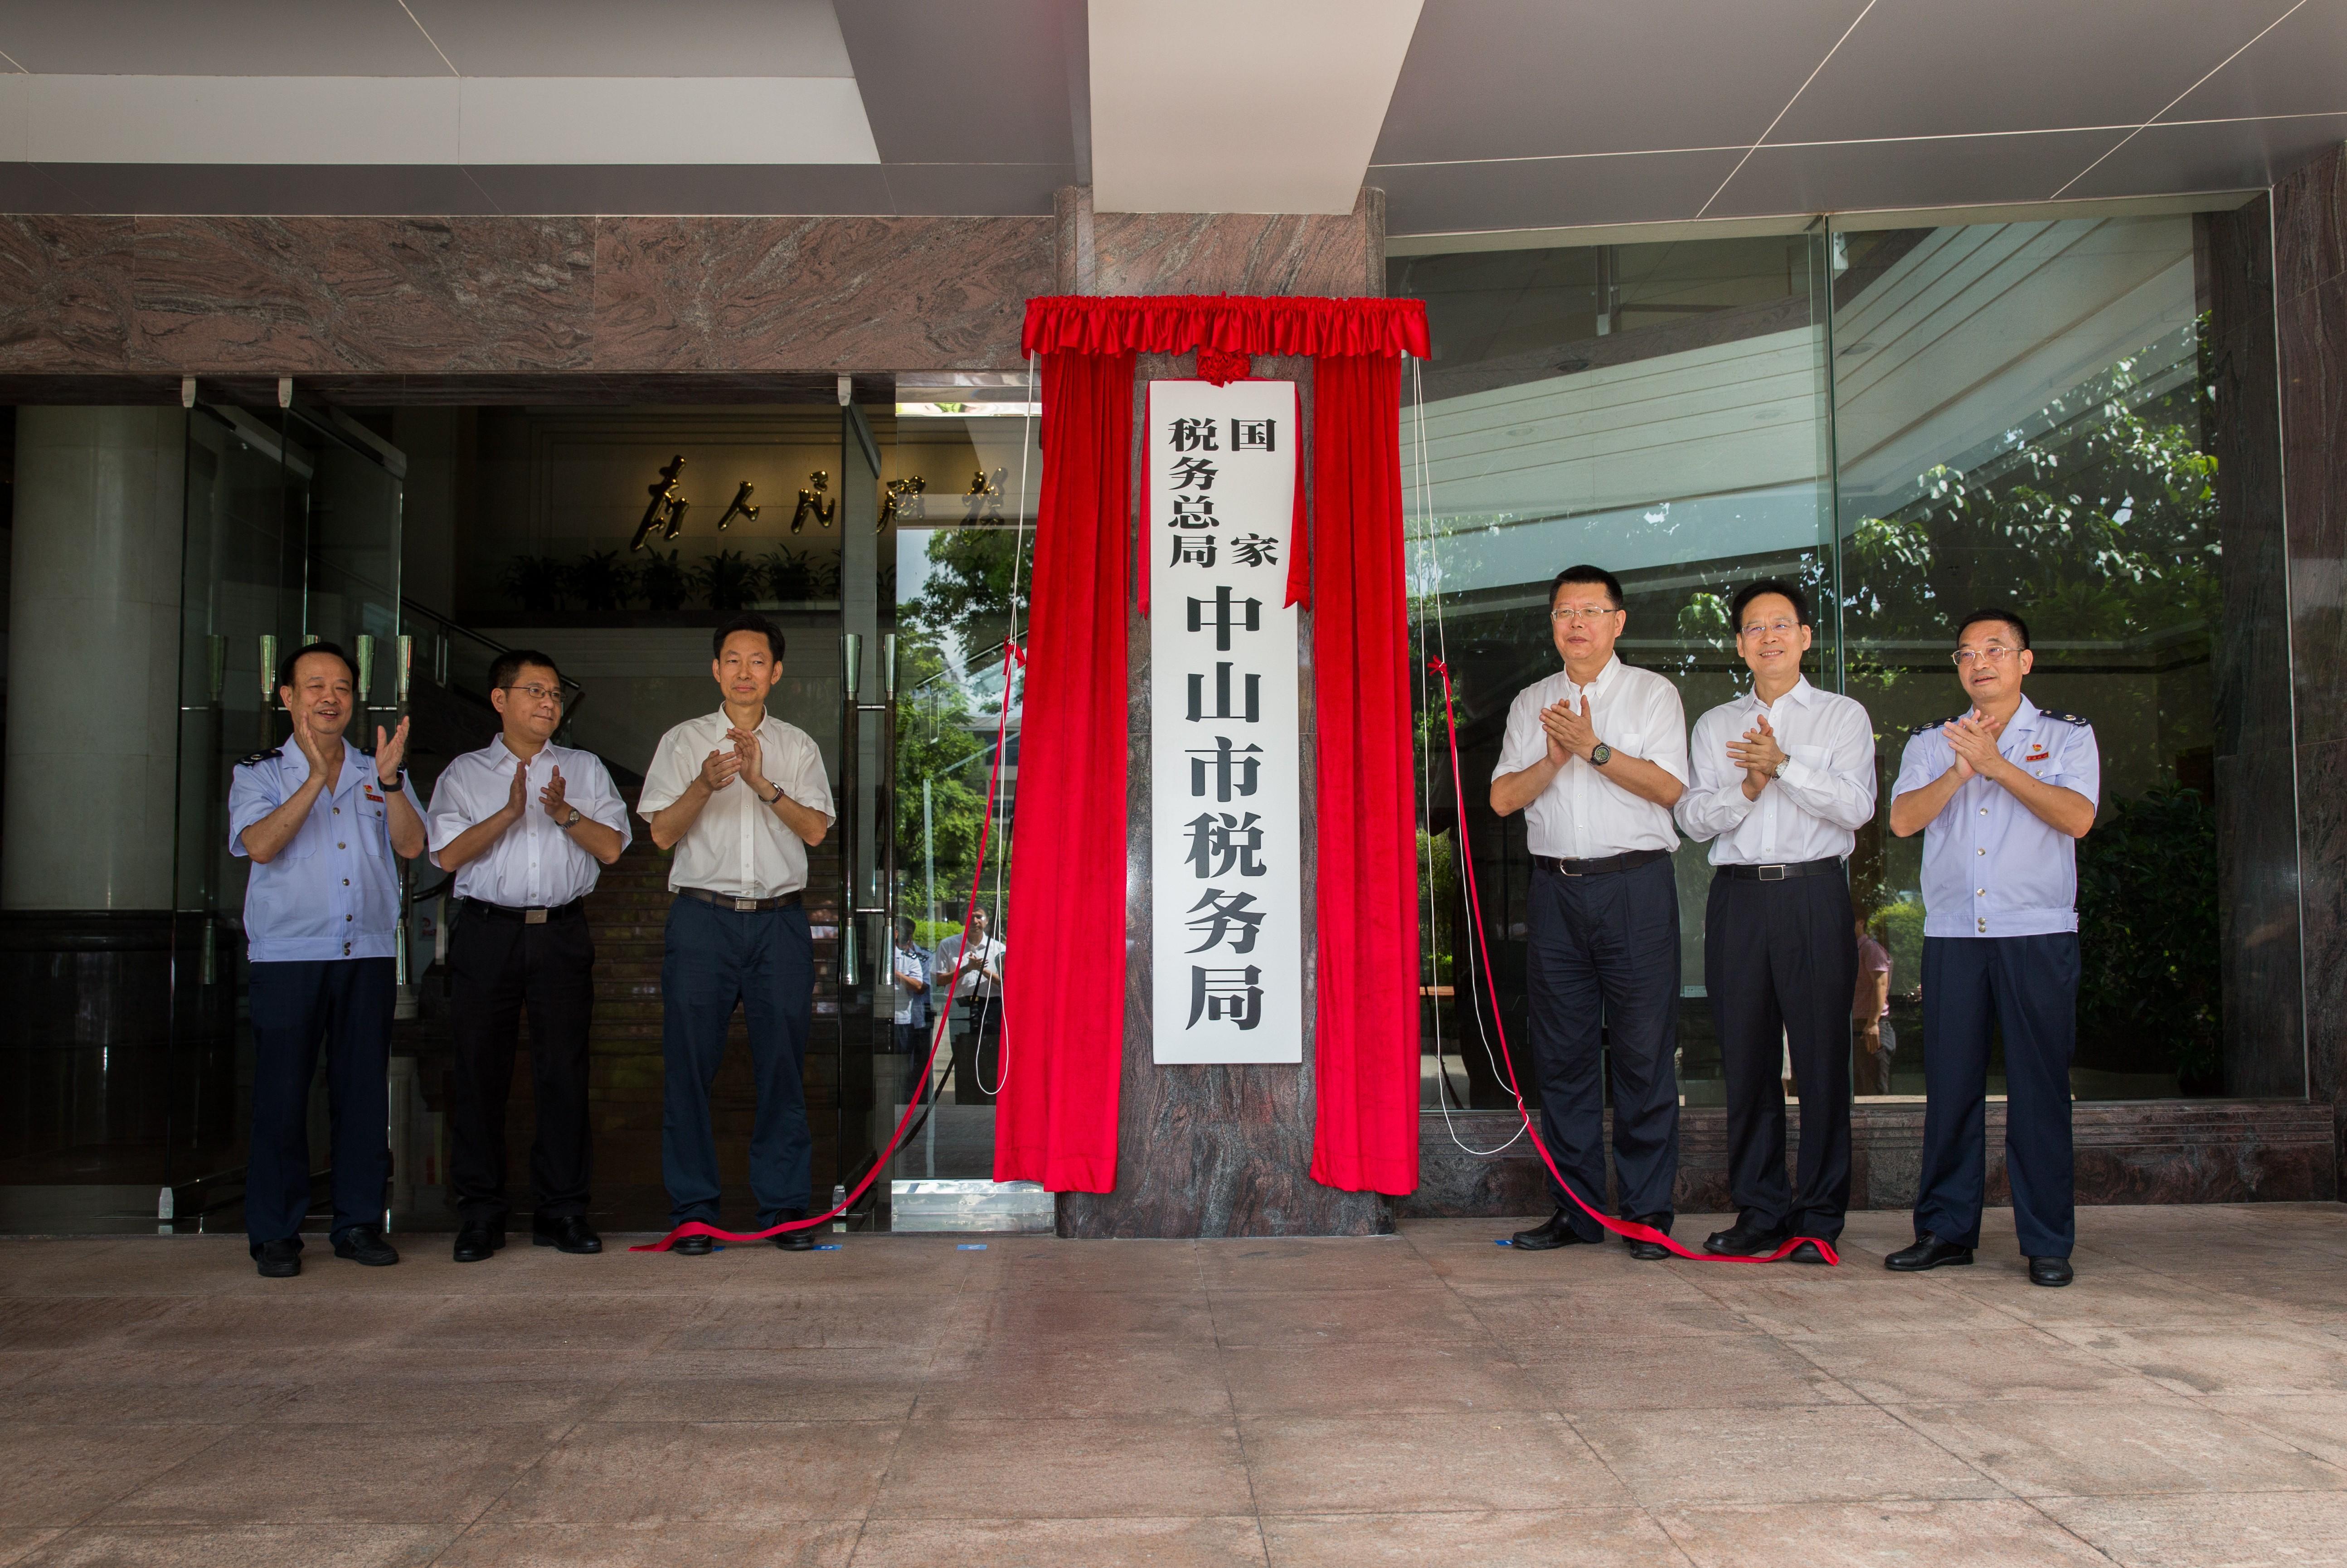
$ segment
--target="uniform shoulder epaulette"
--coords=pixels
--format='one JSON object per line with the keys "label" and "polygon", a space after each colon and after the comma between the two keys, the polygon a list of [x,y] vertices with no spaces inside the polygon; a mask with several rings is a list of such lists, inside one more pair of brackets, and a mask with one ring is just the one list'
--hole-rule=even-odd
{"label": "uniform shoulder epaulette", "polygon": [[243,757],[237,765],[241,766],[252,765],[280,758],[282,753],[282,747],[256,753]]}
{"label": "uniform shoulder epaulette", "polygon": [[2040,716],[2046,719],[2083,728],[2089,727],[2089,722],[2082,716],[2065,712],[2040,709]]}
{"label": "uniform shoulder epaulette", "polygon": [[1921,735],[1963,718],[1964,714],[1956,714],[1944,719],[1928,722],[1913,727],[1910,733]]}

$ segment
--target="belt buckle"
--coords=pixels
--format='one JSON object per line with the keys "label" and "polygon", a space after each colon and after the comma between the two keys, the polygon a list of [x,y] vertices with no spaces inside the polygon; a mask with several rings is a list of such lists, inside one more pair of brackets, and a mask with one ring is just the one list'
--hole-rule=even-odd
{"label": "belt buckle", "polygon": [[527,925],[542,925],[547,923],[548,918],[548,909],[542,907],[526,908],[523,913],[523,922]]}
{"label": "belt buckle", "polygon": [[1787,873],[1787,866],[1781,864],[1776,865],[1762,865],[1756,867],[1757,879],[1764,882],[1785,880]]}
{"label": "belt buckle", "polygon": [[759,907],[759,900],[754,898],[736,897],[732,900],[733,909],[736,912],[756,912]]}

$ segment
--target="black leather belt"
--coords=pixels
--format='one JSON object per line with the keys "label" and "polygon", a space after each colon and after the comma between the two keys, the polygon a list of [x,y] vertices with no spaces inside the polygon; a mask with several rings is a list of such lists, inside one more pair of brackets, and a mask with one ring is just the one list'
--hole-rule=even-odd
{"label": "black leather belt", "polygon": [[803,902],[802,892],[795,891],[774,897],[760,899],[744,897],[691,887],[680,887],[674,890],[678,897],[689,897],[715,907],[738,912],[768,911],[800,906]]}
{"label": "black leather belt", "polygon": [[1664,857],[1667,852],[1657,849],[1647,849],[1593,859],[1571,859],[1533,856],[1533,862],[1539,867],[1570,876],[1583,876],[1630,870]]}
{"label": "black leather belt", "polygon": [[466,897],[462,903],[467,912],[510,922],[536,925],[583,917],[583,898],[559,907],[513,907]]}
{"label": "black leather belt", "polygon": [[1804,863],[1759,865],[1723,864],[1715,868],[1718,876],[1742,880],[1774,881],[1808,876],[1842,874],[1842,862],[1838,858],[1824,858]]}

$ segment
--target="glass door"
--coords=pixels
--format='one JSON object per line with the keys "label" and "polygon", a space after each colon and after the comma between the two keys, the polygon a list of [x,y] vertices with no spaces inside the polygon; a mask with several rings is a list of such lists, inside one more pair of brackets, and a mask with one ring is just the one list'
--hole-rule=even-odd
{"label": "glass door", "polygon": [[1005,641],[1024,632],[1041,461],[1026,376],[964,374],[922,383],[900,376],[896,417],[885,424],[880,612],[896,635],[891,798],[885,822],[894,838],[893,923],[886,953],[888,994],[875,1081],[890,1126],[911,1106],[907,1139],[889,1166],[892,1227],[900,1230],[1049,1230],[1054,1222],[1051,1196],[1031,1184],[993,1183],[995,1099],[1017,1059],[1003,1049],[1002,1007],[1018,933],[1006,926],[1010,829],[1017,784],[1022,676],[1005,661]]}
{"label": "glass door", "polygon": [[[257,410],[200,404],[190,411],[186,457],[174,904],[178,923],[194,927],[199,981],[173,1014],[164,1219],[184,1227],[233,1229],[241,1225],[241,1198],[249,1131],[251,1060],[241,919],[248,862],[229,853],[226,812],[231,773],[242,758],[283,744],[288,729],[276,698],[276,664],[309,639],[333,640],[351,651],[361,673],[361,705],[350,735],[371,747],[376,725],[395,725],[406,685],[399,671],[399,554],[404,457],[384,439],[337,411]],[[313,1159],[325,1163],[323,1079],[313,1099]]]}

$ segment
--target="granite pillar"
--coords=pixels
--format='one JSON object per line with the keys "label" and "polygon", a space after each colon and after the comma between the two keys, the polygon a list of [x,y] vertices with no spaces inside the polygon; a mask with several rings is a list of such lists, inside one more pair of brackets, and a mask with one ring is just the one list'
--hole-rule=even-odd
{"label": "granite pillar", "polygon": [[2310,1087],[2315,1100],[2332,1107],[2334,1173],[2347,1166],[2347,148],[2339,148],[2277,183],[2273,190],[2276,305],[2295,720],[2302,933]]}
{"label": "granite pillar", "polygon": [[[1337,1192],[1308,1177],[1313,1130],[1313,1045],[1308,1010],[1302,1065],[1157,1066],[1153,1060],[1149,864],[1151,823],[1147,626],[1135,615],[1129,638],[1129,708],[1127,977],[1116,1189],[1109,1194],[1060,1194],[1059,1233],[1072,1237],[1370,1235],[1392,1228],[1391,1205],[1376,1194]],[[1055,252],[1060,292],[1107,294],[1207,293],[1361,296],[1383,292],[1383,193],[1365,190],[1349,215],[1098,214],[1087,189],[1061,192]],[[1314,796],[1309,615],[1299,626],[1305,800]],[[1194,355],[1141,355],[1136,367],[1136,415],[1148,381],[1194,375]],[[1300,383],[1309,424],[1310,361],[1261,357],[1255,374]],[[1303,885],[1312,886],[1316,847],[1307,804]],[[1304,947],[1308,978],[1314,938],[1308,906]]]}
{"label": "granite pillar", "polygon": [[2292,804],[2292,714],[2274,309],[2271,201],[2262,197],[2233,210],[2198,214],[2197,241],[2207,325],[2202,358],[2209,384],[2207,447],[2215,457],[2224,615],[2215,641],[2215,772],[2224,1053],[2221,1092],[2237,1097],[2293,1097],[2306,1094],[2307,1073],[2300,955],[2298,824]]}

